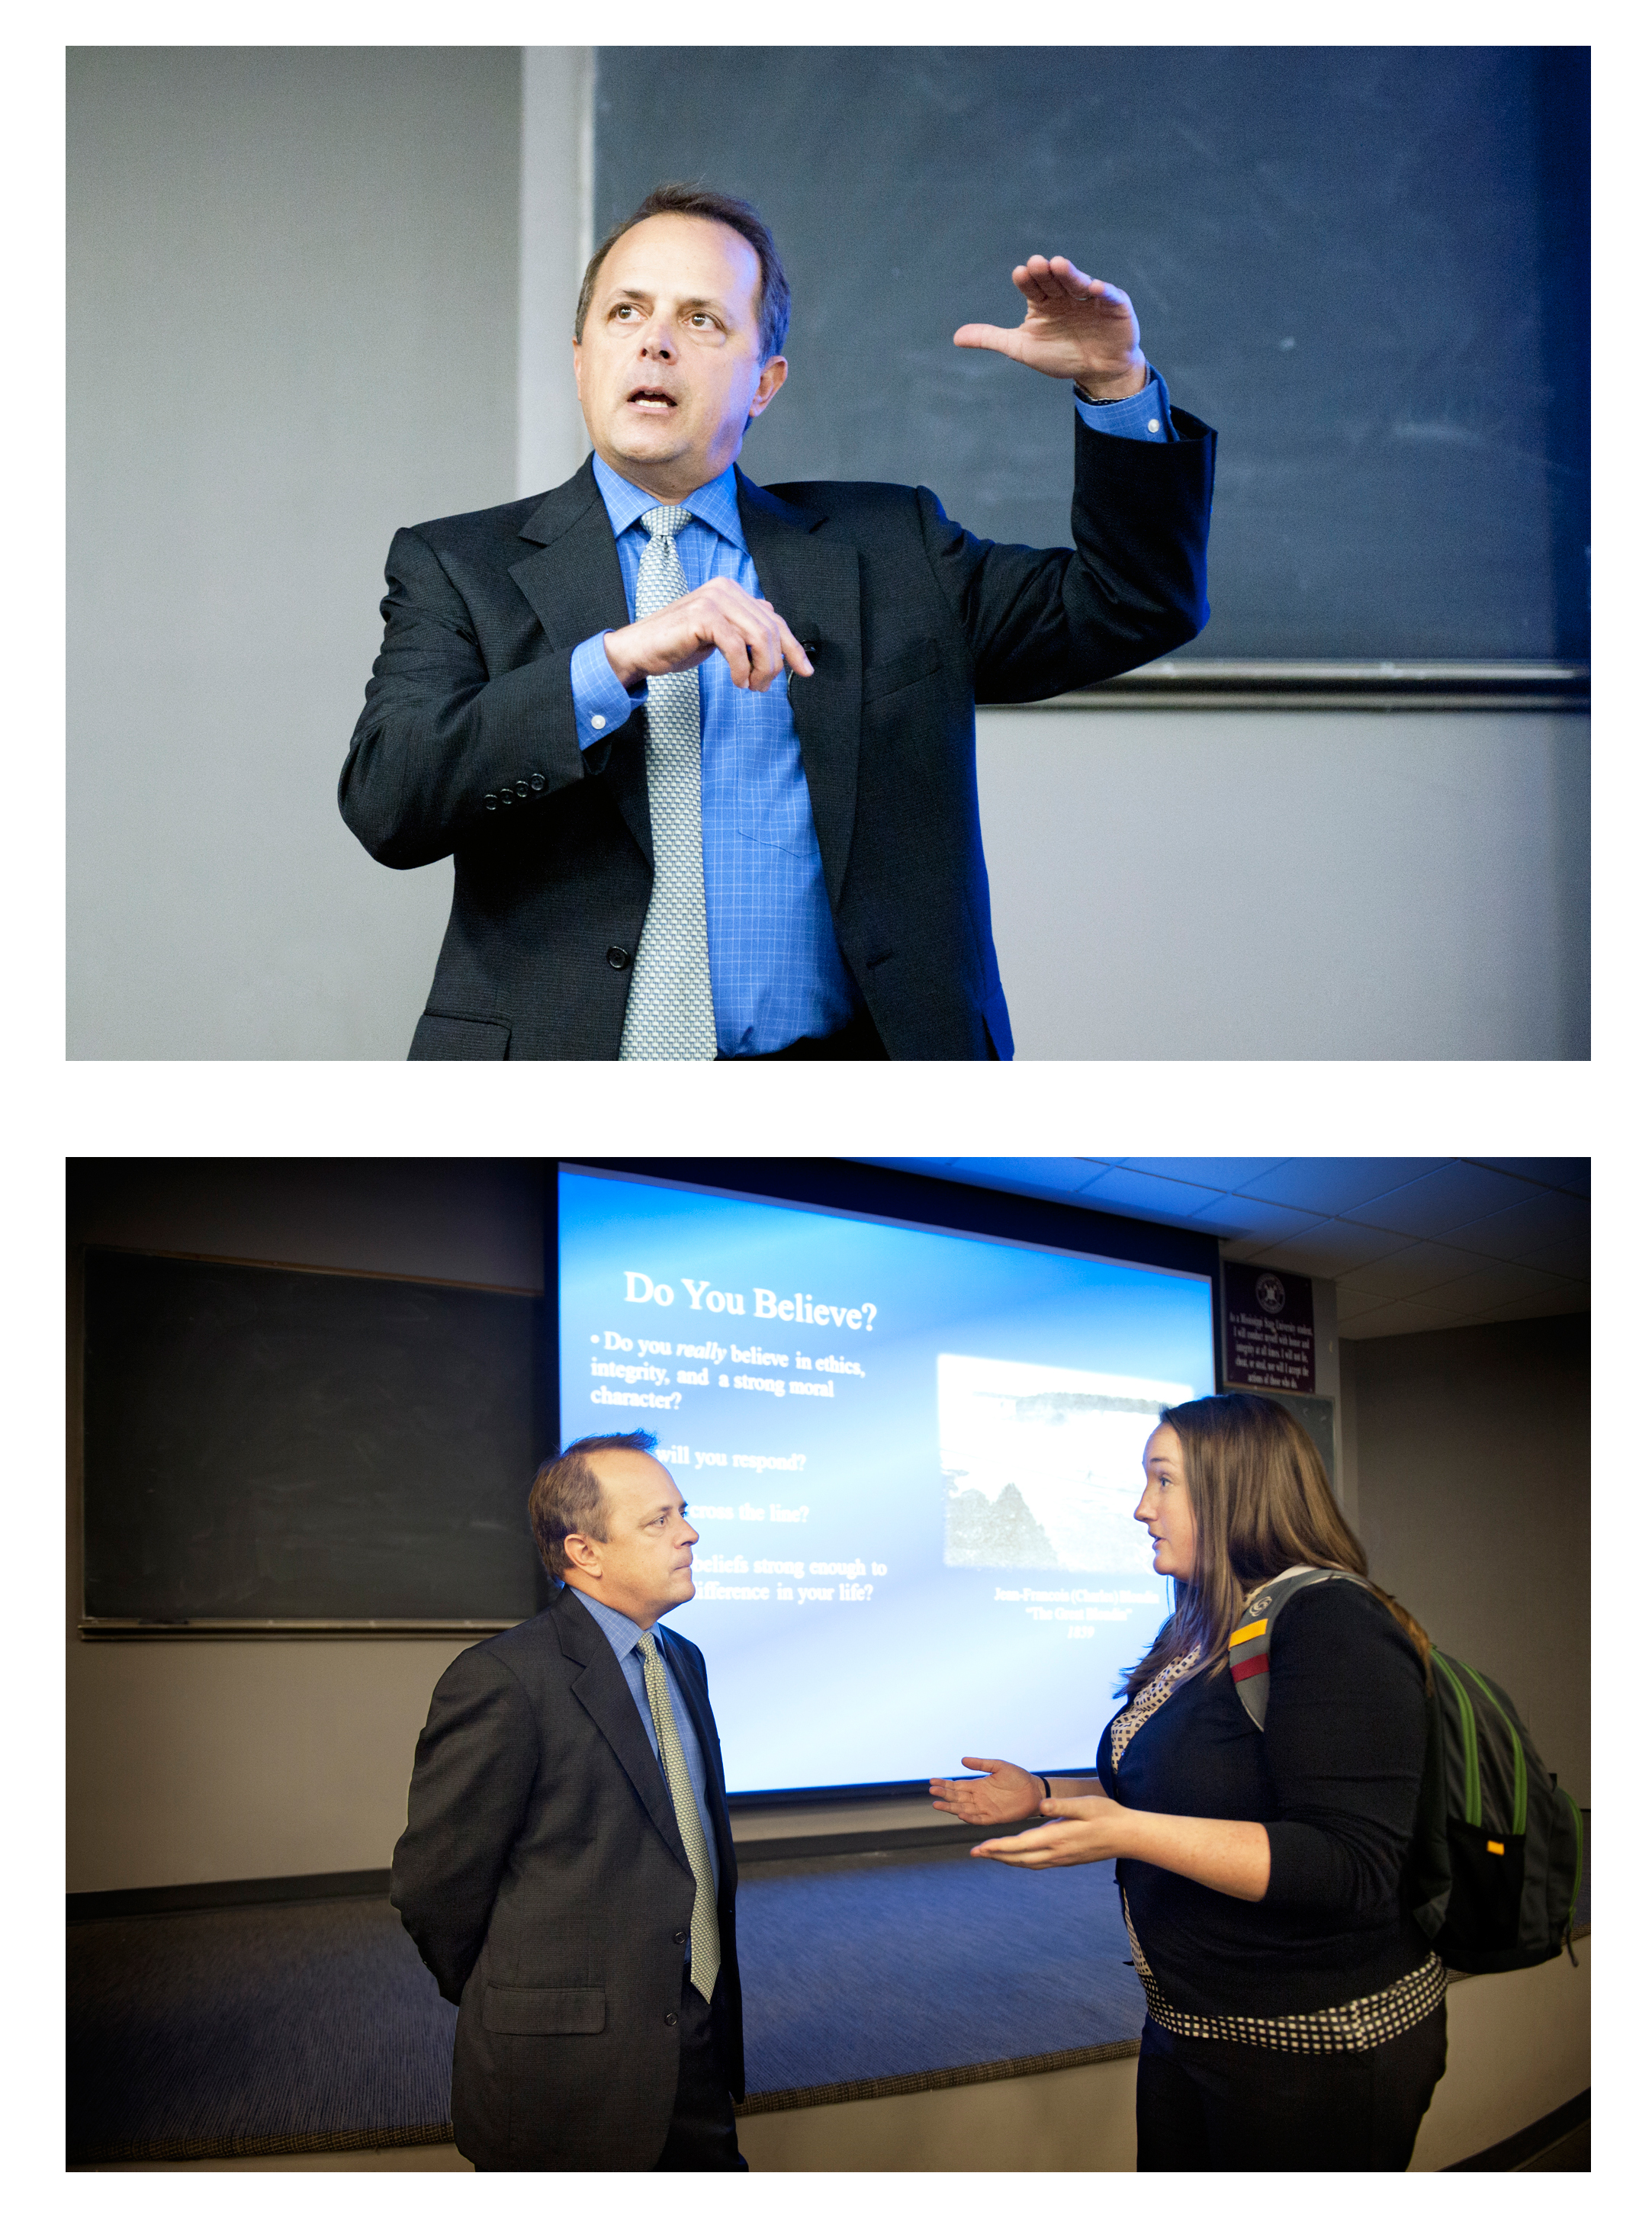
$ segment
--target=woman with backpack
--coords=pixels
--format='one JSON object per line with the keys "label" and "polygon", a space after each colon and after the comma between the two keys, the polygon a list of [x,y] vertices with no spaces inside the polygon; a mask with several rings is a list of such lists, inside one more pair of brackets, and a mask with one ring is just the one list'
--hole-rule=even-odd
{"label": "woman with backpack", "polygon": [[1401,1888],[1425,1762],[1429,1643],[1409,1614],[1374,1586],[1333,1578],[1294,1590],[1269,1638],[1264,1720],[1247,1712],[1228,1660],[1234,1632],[1263,1634],[1270,1582],[1297,1567],[1366,1572],[1366,1556],[1338,1512],[1317,1451],[1295,1417],[1268,1398],[1240,1394],[1199,1399],[1165,1411],[1143,1454],[1147,1483],[1134,1515],[1152,1533],[1154,1571],[1175,1580],[1174,1610],[1122,1687],[1126,1703],[1100,1738],[1096,1778],[1043,1779],[1008,1762],[965,1757],[981,1777],[932,1783],[936,1804],[972,1825],[1047,1819],[1031,1831],[985,1841],[973,1853],[1031,1869],[1113,1860],[1147,2009],[1136,2087],[1139,2170],[1403,2170],[1446,2059],[1445,1968],[1409,1912]]}

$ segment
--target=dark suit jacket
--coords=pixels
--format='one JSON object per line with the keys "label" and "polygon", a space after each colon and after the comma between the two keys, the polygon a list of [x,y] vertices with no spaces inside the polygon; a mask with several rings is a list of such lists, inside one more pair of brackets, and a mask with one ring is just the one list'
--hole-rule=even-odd
{"label": "dark suit jacket", "polygon": [[[611,1647],[574,1591],[562,1589],[545,1612],[461,1654],[439,1680],[415,1755],[406,1831],[395,1851],[390,1897],[445,1997],[459,2004],[453,2089],[454,2136],[461,2152],[490,2169],[651,2169],[663,2146],[677,2083],[681,1982],[695,1887],[667,1787]],[[733,2094],[745,2092],[735,1924],[735,1858],[728,1819],[720,1747],[699,1649],[663,1626],[656,1631],[693,1716],[708,1768],[718,1854],[722,1976],[729,2009]]]}
{"label": "dark suit jacket", "polygon": [[[893,1059],[1007,1059],[1013,1046],[993,941],[976,801],[973,707],[1046,698],[1131,669],[1187,641],[1208,618],[1204,569],[1216,438],[1200,421],[1177,413],[1178,441],[1159,444],[1098,434],[1077,421],[1073,552],[989,545],[954,525],[930,492],[878,484],[801,484],[767,490],[738,477],[741,520],[763,593],[808,649],[815,674],[788,681],[830,904],[842,954]],[[342,813],[375,859],[400,868],[454,856],[453,912],[412,1056],[416,1059],[616,1059],[652,876],[643,711],[583,755],[576,736],[568,659],[580,641],[630,617],[611,526],[590,464],[548,495],[398,532],[387,562],[386,634],[339,784]]]}

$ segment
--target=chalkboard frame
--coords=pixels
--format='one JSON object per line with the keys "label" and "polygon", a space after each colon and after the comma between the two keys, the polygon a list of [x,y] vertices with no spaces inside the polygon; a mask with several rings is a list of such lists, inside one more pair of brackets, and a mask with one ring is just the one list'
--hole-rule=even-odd
{"label": "chalkboard frame", "polygon": [[[530,1615],[521,1610],[493,1617],[258,1617],[194,1616],[163,1618],[93,1613],[88,1610],[88,1468],[85,1461],[88,1379],[83,1369],[81,1386],[82,1448],[78,1523],[81,1554],[79,1636],[85,1642],[175,1641],[208,1639],[481,1638],[514,1627]],[[85,1275],[91,1259],[117,1257],[355,1283],[519,1299],[534,1304],[541,1331],[533,1393],[533,1427],[536,1449],[543,1455],[548,1421],[555,1417],[555,1386],[545,1381],[545,1362],[555,1360],[554,1307],[546,1311],[539,1290],[500,1284],[456,1281],[351,1268],[292,1264],[235,1256],[127,1247],[96,1243],[77,1246],[80,1349],[84,1369],[89,1332]],[[542,1570],[535,1569],[536,1603],[545,1604],[549,1587]]]}

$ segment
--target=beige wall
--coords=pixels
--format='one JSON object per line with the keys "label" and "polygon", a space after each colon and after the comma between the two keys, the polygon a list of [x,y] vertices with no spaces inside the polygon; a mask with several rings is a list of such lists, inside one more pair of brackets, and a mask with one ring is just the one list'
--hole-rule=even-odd
{"label": "beige wall", "polygon": [[71,1166],[67,1889],[71,1892],[386,1867],[402,1826],[413,1749],[436,1676],[462,1647],[454,1640],[256,1640],[84,1643],[81,1638],[79,1249],[88,1243],[526,1289],[542,1287],[541,1174],[533,1163],[315,1160],[253,1166],[229,1159],[218,1163]]}
{"label": "beige wall", "polygon": [[1511,1692],[1547,1765],[1583,1806],[1590,1806],[1590,1319],[1578,1315],[1342,1342],[1342,1369],[1344,1453],[1354,1452],[1356,1476],[1351,1503],[1374,1577],[1404,1602],[1444,1648],[1493,1676]]}

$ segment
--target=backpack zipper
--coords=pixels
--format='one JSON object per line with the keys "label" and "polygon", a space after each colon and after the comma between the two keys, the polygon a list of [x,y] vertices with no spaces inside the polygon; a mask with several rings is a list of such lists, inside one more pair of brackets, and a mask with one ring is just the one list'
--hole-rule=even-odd
{"label": "backpack zipper", "polygon": [[1472,1703],[1453,1668],[1444,1654],[1436,1650],[1432,1657],[1446,1676],[1457,1703],[1461,1725],[1465,1762],[1465,1819],[1469,1826],[1479,1828],[1482,1821],[1476,1727]]}
{"label": "backpack zipper", "polygon": [[1527,1794],[1527,1774],[1525,1748],[1511,1719],[1498,1701],[1484,1678],[1467,1663],[1463,1663],[1465,1672],[1473,1679],[1507,1728],[1513,1749],[1514,1768],[1514,1811],[1511,1835],[1523,1837],[1526,1826]]}

